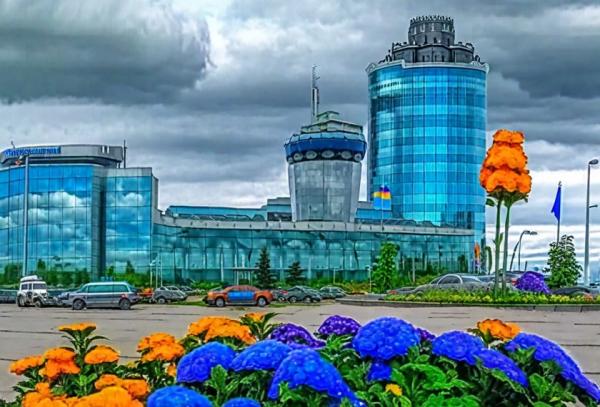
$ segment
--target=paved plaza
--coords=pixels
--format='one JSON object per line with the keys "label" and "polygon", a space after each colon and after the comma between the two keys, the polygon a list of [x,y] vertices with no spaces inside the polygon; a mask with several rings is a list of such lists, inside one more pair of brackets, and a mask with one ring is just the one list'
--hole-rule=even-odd
{"label": "paved plaza", "polygon": [[[230,308],[221,309],[191,306],[141,305],[130,311],[106,310],[89,310],[77,312],[69,309],[40,309],[32,308],[20,309],[13,305],[0,305],[0,399],[13,399],[11,388],[16,382],[16,377],[8,373],[8,367],[11,361],[32,354],[40,354],[47,348],[65,343],[56,327],[63,324],[86,321],[95,322],[99,328],[99,334],[112,338],[112,343],[121,351],[124,362],[136,357],[135,347],[140,337],[157,331],[168,332],[178,336],[183,336],[189,323],[203,316],[212,315],[222,315],[237,317],[251,309],[256,312],[257,308]],[[580,362],[585,372],[596,382],[600,382],[600,312],[575,313],[571,312],[548,312],[469,307],[443,308],[409,308],[363,307],[329,303],[317,306],[304,305],[283,307],[271,309],[279,313],[278,320],[301,324],[314,331],[327,316],[337,314],[352,316],[363,323],[380,316],[388,315],[402,318],[438,334],[447,330],[472,328],[479,319],[498,318],[519,324],[523,330],[543,335],[561,344]]]}

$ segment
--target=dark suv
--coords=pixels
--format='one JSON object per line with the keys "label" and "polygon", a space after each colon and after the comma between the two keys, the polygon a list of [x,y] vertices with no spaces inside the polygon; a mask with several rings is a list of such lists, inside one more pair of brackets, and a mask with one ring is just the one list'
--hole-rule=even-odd
{"label": "dark suv", "polygon": [[117,307],[123,310],[127,310],[140,299],[137,290],[126,282],[103,282],[99,283],[89,283],[84,285],[76,291],[65,293],[59,296],[61,303],[67,306],[71,306],[73,310],[80,310],[93,307],[104,308],[108,308]]}
{"label": "dark suv", "polygon": [[295,303],[299,301],[308,302],[320,302],[322,298],[321,294],[316,290],[309,287],[301,286],[295,286],[287,290],[287,294],[285,296],[286,300],[291,303]]}

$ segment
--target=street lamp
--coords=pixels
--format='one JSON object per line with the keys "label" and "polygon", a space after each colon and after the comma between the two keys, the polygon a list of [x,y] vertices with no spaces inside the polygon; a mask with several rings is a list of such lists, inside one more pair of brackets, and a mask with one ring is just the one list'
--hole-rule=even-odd
{"label": "street lamp", "polygon": [[589,279],[589,220],[590,198],[590,187],[591,167],[599,163],[599,159],[593,159],[588,162],[587,171],[587,182],[586,205],[586,214],[585,237],[585,241],[584,264],[584,284],[587,284]]}
{"label": "street lamp", "polygon": [[514,259],[517,249],[518,247],[518,265],[519,271],[521,271],[520,267],[521,261],[520,262],[521,254],[521,247],[522,239],[524,235],[537,235],[537,231],[523,230],[521,233],[518,241],[514,248],[510,264],[509,271],[512,271]]}

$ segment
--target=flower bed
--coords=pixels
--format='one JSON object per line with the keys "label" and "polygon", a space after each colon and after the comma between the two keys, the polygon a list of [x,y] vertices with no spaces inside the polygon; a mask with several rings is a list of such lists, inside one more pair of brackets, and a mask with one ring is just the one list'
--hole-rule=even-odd
{"label": "flower bed", "polygon": [[385,300],[393,301],[426,302],[464,304],[498,304],[507,305],[512,304],[516,305],[559,304],[600,304],[600,296],[595,298],[587,296],[572,297],[560,295],[555,295],[539,293],[514,291],[493,299],[492,293],[475,291],[471,292],[463,291],[437,290],[432,290],[419,294],[407,294],[389,295],[385,297]]}
{"label": "flower bed", "polygon": [[363,326],[349,317],[333,316],[326,319],[315,334],[296,324],[272,324],[273,314],[252,313],[235,320],[222,317],[205,317],[189,325],[187,335],[179,340],[167,333],[158,333],[142,338],[138,345],[139,359],[125,365],[118,365],[119,352],[110,346],[97,344],[96,325],[87,323],[59,327],[70,345],[16,361],[9,368],[23,379],[15,388],[19,396],[14,405],[46,407],[132,406],[169,407],[198,407],[211,406],[244,407],[290,405],[295,406],[484,406],[507,405],[561,406],[578,401],[587,406],[595,406],[600,400],[600,388],[586,377],[572,358],[557,344],[536,335],[522,332],[517,325],[495,320],[480,321],[470,332],[452,331],[436,336],[401,319],[385,317],[374,320]]}

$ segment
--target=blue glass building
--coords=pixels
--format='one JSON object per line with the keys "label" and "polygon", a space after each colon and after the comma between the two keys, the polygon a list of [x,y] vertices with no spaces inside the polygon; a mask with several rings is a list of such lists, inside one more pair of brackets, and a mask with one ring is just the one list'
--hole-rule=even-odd
{"label": "blue glass building", "polygon": [[387,56],[377,63],[370,64],[367,69],[369,84],[369,146],[368,183],[369,195],[383,184],[388,185],[392,195],[392,212],[394,217],[445,226],[475,230],[474,240],[479,243],[485,236],[485,194],[478,181],[479,170],[485,154],[486,108],[486,80],[488,66],[480,62],[472,44],[454,43],[454,20],[441,16],[429,16],[412,19],[410,23],[408,42],[393,44]]}

